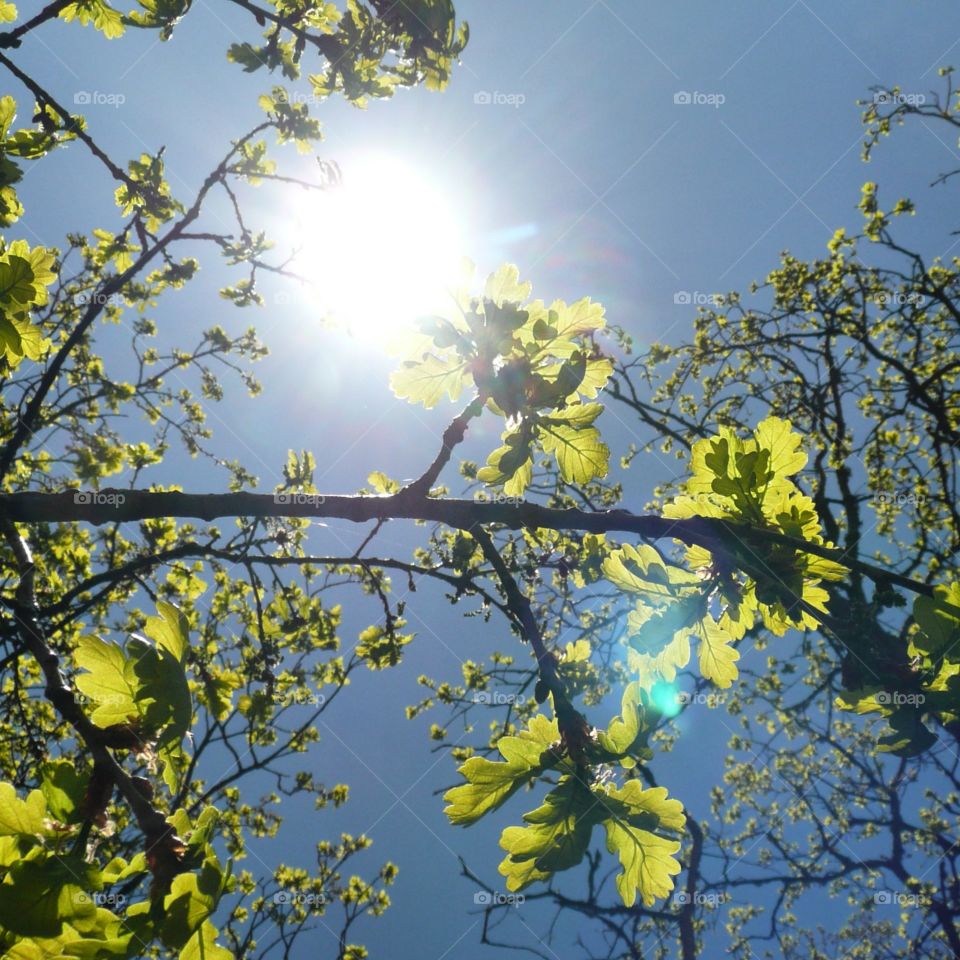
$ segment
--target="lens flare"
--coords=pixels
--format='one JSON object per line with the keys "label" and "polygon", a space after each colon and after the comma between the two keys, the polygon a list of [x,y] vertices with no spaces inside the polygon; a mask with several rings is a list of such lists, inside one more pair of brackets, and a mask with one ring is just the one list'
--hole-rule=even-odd
{"label": "lens flare", "polygon": [[652,703],[659,712],[667,717],[673,717],[679,714],[682,702],[676,685],[662,681],[657,681],[651,689],[650,694]]}
{"label": "lens flare", "polygon": [[311,296],[320,310],[360,334],[387,335],[422,315],[441,310],[460,277],[463,254],[463,222],[437,182],[431,182],[426,173],[398,157],[378,154],[359,156],[342,162],[342,182],[326,191],[315,193],[295,212],[299,222],[298,251],[293,267],[311,281]]}

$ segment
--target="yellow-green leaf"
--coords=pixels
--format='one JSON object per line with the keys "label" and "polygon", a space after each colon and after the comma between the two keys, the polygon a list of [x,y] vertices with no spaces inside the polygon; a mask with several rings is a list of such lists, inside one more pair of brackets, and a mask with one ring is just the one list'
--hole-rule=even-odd
{"label": "yellow-green leaf", "polygon": [[557,723],[539,714],[532,718],[527,729],[514,736],[502,737],[496,745],[505,762],[496,762],[480,757],[470,757],[458,770],[468,783],[450,789],[444,796],[447,805],[445,812],[452,823],[465,826],[473,823],[486,813],[500,806],[514,793],[553,763],[553,758],[543,755],[560,738]]}
{"label": "yellow-green leaf", "polygon": [[708,613],[697,627],[697,633],[699,638],[698,655],[701,674],[721,688],[728,688],[738,676],[738,671],[735,665],[740,656],[739,652],[732,646],[733,640]]}
{"label": "yellow-green leaf", "polygon": [[47,806],[43,794],[38,790],[31,791],[24,800],[20,800],[13,785],[6,782],[0,782],[0,836],[25,836],[40,835],[44,833],[44,819],[47,814]]}

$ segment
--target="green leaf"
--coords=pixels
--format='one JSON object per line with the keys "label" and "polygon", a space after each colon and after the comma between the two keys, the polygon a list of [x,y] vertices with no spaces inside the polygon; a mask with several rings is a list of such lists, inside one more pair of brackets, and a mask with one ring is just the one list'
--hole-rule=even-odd
{"label": "green leaf", "polygon": [[487,278],[484,290],[484,297],[501,307],[506,303],[524,303],[531,293],[531,283],[520,281],[518,267],[512,264],[504,264]]}
{"label": "green leaf", "polygon": [[591,426],[579,429],[571,425],[554,424],[541,421],[538,437],[545,451],[554,454],[563,479],[570,483],[584,484],[596,478],[606,477],[608,471],[609,449],[600,439],[599,429]]}
{"label": "green leaf", "polygon": [[124,27],[121,14],[112,8],[103,0],[80,0],[65,7],[60,13],[61,18],[69,22],[76,19],[84,26],[92,24],[96,30],[101,31],[108,40],[118,38],[124,34]]}
{"label": "green leaf", "polygon": [[16,100],[11,96],[5,95],[0,98],[0,139],[6,139],[8,131],[16,115]]}
{"label": "green leaf", "polygon": [[140,718],[144,714],[148,704],[138,700],[141,684],[136,672],[134,661],[126,656],[123,650],[115,644],[93,636],[85,636],[78,640],[74,656],[77,666],[89,672],[77,676],[75,683],[78,690],[92,700],[97,706],[91,717],[92,721],[99,726],[104,727]]}
{"label": "green leaf", "polygon": [[882,752],[890,752],[898,756],[908,758],[917,756],[932,747],[937,741],[937,737],[922,723],[922,710],[915,706],[904,706],[894,711],[887,719],[893,731],[878,740],[878,749]]}
{"label": "green leaf", "polygon": [[45,831],[43,821],[47,814],[47,805],[43,794],[37,790],[30,791],[25,800],[20,800],[13,785],[5,782],[0,782],[0,836],[28,836],[43,835]]}
{"label": "green leaf", "polygon": [[164,730],[160,744],[178,744],[190,727],[192,719],[192,699],[183,666],[167,649],[158,650],[134,635],[129,644],[132,648],[138,639],[144,644],[135,664],[135,671],[141,685],[137,696],[138,702],[146,703],[145,720],[151,730]]}
{"label": "green leaf", "polygon": [[563,424],[578,428],[591,425],[603,411],[603,405],[599,403],[572,403],[565,406],[556,413],[544,417],[541,422]]}
{"label": "green leaf", "polygon": [[158,755],[163,765],[161,776],[166,787],[173,796],[177,794],[181,778],[188,766],[190,758],[188,754],[184,751],[180,742],[173,742],[173,736],[164,738],[167,742],[158,750]]}
{"label": "green leaf", "polygon": [[468,378],[466,363],[454,357],[443,358],[427,353],[421,360],[409,360],[402,363],[399,369],[393,373],[390,380],[391,388],[396,396],[414,403],[420,403],[428,409],[437,405],[445,395],[452,401],[457,401]]}
{"label": "green leaf", "polygon": [[639,609],[634,617],[628,617],[628,641],[630,646],[639,653],[655,656],[672,642],[675,636],[682,631],[686,635],[692,633],[698,623],[705,615],[706,597],[698,591],[686,595],[656,610],[651,610],[645,619],[641,619]]}
{"label": "green leaf", "polygon": [[807,454],[801,449],[802,435],[792,431],[792,425],[789,421],[776,417],[768,417],[759,423],[754,433],[759,449],[769,451],[769,468],[776,478],[784,479],[799,473],[807,463]]}
{"label": "green leaf", "polygon": [[[638,673],[641,686],[648,691],[658,679],[671,682],[675,679],[677,672],[685,667],[690,662],[691,650],[688,631],[680,631],[673,638],[657,655],[642,654],[629,649],[628,656],[631,667]],[[628,624],[632,629],[635,623],[642,622],[643,613],[649,613],[649,608],[640,607],[628,615]]]}
{"label": "green leaf", "polygon": [[53,269],[55,261],[55,254],[50,250],[41,246],[30,248],[26,241],[18,240],[9,244],[7,251],[7,258],[16,257],[27,261],[33,274],[34,295],[31,302],[42,304],[47,303],[47,295],[44,288],[53,283],[56,278],[56,274]]}
{"label": "green leaf", "polygon": [[241,66],[245,72],[254,72],[263,67],[268,62],[264,48],[255,48],[248,42],[232,44],[228,49],[227,56],[228,60]]}
{"label": "green leaf", "polygon": [[677,595],[681,586],[700,584],[699,578],[694,574],[665,563],[656,549],[646,543],[636,547],[626,544],[612,553],[602,563],[603,574],[614,584],[624,590],[662,600]]}
{"label": "green leaf", "polygon": [[65,920],[75,927],[87,927],[96,920],[96,906],[86,890],[100,888],[99,870],[78,856],[60,857],[49,855],[39,849],[10,867],[0,887],[0,925],[10,931],[24,937],[54,937],[60,934]]}
{"label": "green leaf", "polygon": [[741,654],[732,646],[733,638],[722,629],[712,616],[707,614],[696,629],[699,637],[698,656],[701,674],[721,688],[728,688],[738,676],[738,670],[735,664]]}
{"label": "green leaf", "polygon": [[168,650],[178,661],[183,662],[187,650],[189,646],[189,624],[184,614],[172,604],[162,600],[157,603],[158,617],[151,617],[147,619],[144,631],[150,638],[154,640],[158,648]]}
{"label": "green leaf", "polygon": [[[78,667],[89,671],[76,677],[76,687],[97,705],[91,718],[94,723],[103,727],[134,721],[142,722],[148,733],[162,733],[158,745],[176,747],[192,723],[192,700],[183,665],[168,647],[156,647],[143,637],[132,635],[125,649],[96,637],[81,637],[73,656]],[[151,618],[151,628],[176,649],[180,649],[186,638],[179,635],[179,621],[174,608],[167,605],[166,613],[160,618]]]}
{"label": "green leaf", "polygon": [[[360,633],[355,649],[357,654],[364,659],[366,666],[372,670],[380,670],[396,666],[400,663],[404,647],[412,641],[414,635],[397,633],[396,629],[389,631],[378,625],[372,625]],[[394,624],[395,629],[403,624],[398,622]]]}
{"label": "green leaf", "polygon": [[[103,939],[86,939],[72,940],[63,946],[62,953],[65,957],[73,957],[79,960],[110,960],[115,957],[119,960],[127,960],[131,954],[130,944],[135,934],[131,931],[122,936]],[[120,924],[116,924],[118,930]]]}
{"label": "green leaf", "polygon": [[499,807],[518,790],[546,770],[558,764],[554,755],[545,753],[559,740],[559,730],[556,723],[539,714],[532,718],[527,729],[514,736],[502,737],[496,745],[505,762],[496,762],[480,757],[470,757],[459,769],[459,773],[469,782],[448,790],[443,799],[449,804],[444,810],[452,824],[467,826],[475,822],[485,814]]}
{"label": "green leaf", "polygon": [[90,777],[78,771],[74,763],[67,760],[60,760],[45,764],[40,790],[46,801],[48,816],[64,824],[78,823],[83,821],[82,806]]}
{"label": "green leaf", "polygon": [[953,646],[960,638],[960,583],[955,582],[947,586],[938,586],[934,588],[934,598],[921,596],[914,599],[913,616],[927,639],[915,638],[913,642],[916,647],[926,653],[934,655]]}
{"label": "green leaf", "polygon": [[218,931],[209,920],[205,920],[180,951],[179,960],[234,960],[234,954],[229,950],[217,944],[216,939]]}
{"label": "green leaf", "polygon": [[500,846],[509,853],[497,869],[506,879],[506,887],[512,891],[520,891],[534,881],[547,879],[554,873],[571,868],[580,863],[588,849],[593,829],[602,820],[603,808],[596,800],[590,789],[574,776],[562,776],[555,789],[546,796],[543,805],[523,816],[528,827],[507,827],[501,835]]}
{"label": "green leaf", "polygon": [[641,721],[641,708],[639,700],[640,686],[636,681],[627,685],[622,696],[621,711],[620,715],[612,720],[606,731],[598,731],[597,736],[598,744],[606,751],[617,756],[625,756],[635,744],[642,730]]}
{"label": "green leaf", "polygon": [[401,488],[401,484],[397,481],[390,478],[381,471],[375,471],[368,474],[367,481],[377,494],[384,495],[391,495],[397,493]]}
{"label": "green leaf", "polygon": [[164,899],[164,922],[161,934],[163,941],[172,947],[182,947],[215,910],[223,891],[224,875],[216,861],[211,858],[204,861],[199,873],[181,873],[173,879],[169,892]]}
{"label": "green leaf", "polygon": [[532,478],[532,469],[531,442],[528,434],[524,429],[507,430],[502,436],[506,443],[492,452],[488,457],[487,464],[477,472],[477,479],[488,485],[495,486],[503,485],[506,493],[510,496],[522,496]]}
{"label": "green leaf", "polygon": [[663,788],[642,789],[639,781],[630,781],[622,789],[608,788],[604,805],[610,814],[604,821],[608,851],[618,854],[622,870],[616,880],[617,888],[626,907],[634,906],[638,891],[645,906],[652,906],[656,899],[666,898],[674,888],[672,877],[680,872],[681,867],[675,856],[681,845],[679,841],[661,836],[653,830],[681,831],[686,823],[679,801],[666,799],[667,791]]}
{"label": "green leaf", "polygon": [[22,257],[8,254],[0,263],[0,302],[18,304],[22,305],[32,303],[36,296],[33,270],[28,260]]}

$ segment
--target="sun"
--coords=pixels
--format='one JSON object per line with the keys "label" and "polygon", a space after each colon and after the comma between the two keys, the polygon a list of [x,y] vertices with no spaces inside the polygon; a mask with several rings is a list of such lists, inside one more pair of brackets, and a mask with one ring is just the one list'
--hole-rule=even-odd
{"label": "sun", "polygon": [[405,159],[385,154],[365,154],[341,162],[342,179],[337,185],[302,200],[295,213],[298,222],[297,253],[293,268],[310,281],[310,297],[320,310],[355,333],[387,337],[411,325],[417,317],[431,314],[449,302],[449,293],[462,275],[463,251],[463,211],[457,211],[438,181]]}

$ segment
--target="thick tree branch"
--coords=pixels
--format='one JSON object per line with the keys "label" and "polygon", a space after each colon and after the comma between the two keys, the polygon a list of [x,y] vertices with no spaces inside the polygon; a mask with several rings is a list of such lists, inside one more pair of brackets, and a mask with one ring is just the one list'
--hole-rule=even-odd
{"label": "thick tree branch", "polygon": [[392,496],[362,496],[280,493],[276,494],[155,492],[112,488],[97,492],[70,491],[53,494],[28,492],[0,495],[0,518],[20,522],[83,522],[99,524],[162,518],[279,517],[336,518],[357,522],[384,519],[408,519],[438,522],[468,532],[477,524],[500,524],[511,529],[547,529],[602,533],[631,533],[645,540],[671,539],[717,552],[728,552],[732,545],[767,544],[791,547],[801,552],[829,559],[862,573],[876,583],[895,585],[918,595],[933,596],[933,586],[849,556],[844,550],[826,547],[770,530],[707,517],[673,519],[655,515],[637,515],[624,510],[591,512],[575,509],[558,509],[531,503],[488,502],[450,498],[426,498],[409,489]]}

